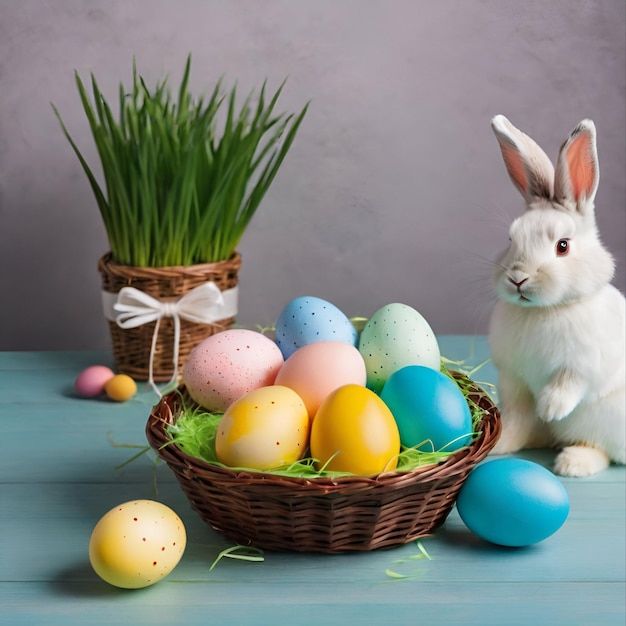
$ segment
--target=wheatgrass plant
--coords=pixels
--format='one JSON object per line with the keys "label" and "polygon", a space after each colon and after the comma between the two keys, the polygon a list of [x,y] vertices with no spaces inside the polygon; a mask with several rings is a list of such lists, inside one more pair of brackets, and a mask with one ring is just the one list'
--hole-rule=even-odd
{"label": "wheatgrass plant", "polygon": [[101,163],[104,182],[102,187],[66,127],[57,109],[52,105],[64,133],[80,162],[90,183],[104,223],[114,261],[122,265],[160,267],[219,262],[231,256],[275,177],[294,139],[308,108],[308,102],[298,115],[274,112],[284,84],[267,100],[265,82],[254,102],[252,94],[237,108],[236,84],[227,94],[222,94],[222,79],[218,82],[209,98],[193,99],[189,90],[191,54],[188,59],[176,99],[172,95],[165,78],[150,92],[133,62],[133,84],[130,93],[119,84],[119,118],[115,119],[110,106],[91,73],[92,101],[77,71],[74,77]]}

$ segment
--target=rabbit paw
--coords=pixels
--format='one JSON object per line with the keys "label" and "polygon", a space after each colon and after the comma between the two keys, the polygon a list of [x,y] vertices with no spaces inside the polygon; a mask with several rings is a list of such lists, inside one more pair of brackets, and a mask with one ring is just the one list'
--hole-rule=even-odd
{"label": "rabbit paw", "polygon": [[585,393],[585,385],[581,380],[573,371],[563,370],[556,374],[552,380],[545,386],[537,398],[536,411],[539,418],[545,422],[559,421],[570,415],[582,400]]}
{"label": "rabbit paw", "polygon": [[538,398],[536,408],[538,417],[546,422],[557,421],[564,419],[575,409],[579,402],[579,396],[565,390],[548,386],[542,392]]}
{"label": "rabbit paw", "polygon": [[557,456],[555,460],[554,469],[555,473],[563,476],[576,477],[583,477],[595,474],[605,469],[609,466],[610,460],[607,454],[602,450],[588,446],[569,446],[564,448]]}

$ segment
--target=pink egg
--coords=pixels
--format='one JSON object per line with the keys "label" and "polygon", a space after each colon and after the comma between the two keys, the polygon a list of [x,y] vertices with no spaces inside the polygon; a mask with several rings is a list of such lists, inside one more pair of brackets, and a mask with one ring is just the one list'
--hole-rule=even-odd
{"label": "pink egg", "polygon": [[288,387],[295,391],[303,400],[311,419],[313,418],[323,400],[332,392],[342,386],[349,384],[366,385],[366,369],[364,360],[357,348],[345,342],[339,341],[321,341],[309,344],[300,348],[287,359],[277,375],[275,384]]}
{"label": "pink egg", "polygon": [[108,367],[100,365],[95,365],[87,368],[80,373],[76,379],[74,386],[77,393],[84,397],[95,397],[104,393],[104,387],[107,382],[114,377],[114,372]]}
{"label": "pink egg", "polygon": [[182,376],[188,391],[193,400],[210,411],[220,412],[226,410],[233,402],[254,389],[272,385],[284,361],[282,354],[275,342],[261,333],[245,329],[229,329],[206,338],[192,350],[184,366]]}

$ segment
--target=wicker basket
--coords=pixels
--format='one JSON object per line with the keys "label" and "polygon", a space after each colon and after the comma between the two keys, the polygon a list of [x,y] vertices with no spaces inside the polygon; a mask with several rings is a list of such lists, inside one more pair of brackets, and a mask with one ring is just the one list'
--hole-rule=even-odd
{"label": "wicker basket", "polygon": [[[176,300],[201,284],[212,281],[223,291],[237,286],[241,259],[239,253],[234,253],[228,260],[215,263],[166,267],[134,267],[114,263],[109,252],[99,260],[98,269],[101,275],[103,291],[116,294],[124,287],[133,287],[159,300]],[[147,380],[149,376],[149,359],[155,322],[130,329],[121,329],[115,321],[108,321],[116,370],[139,380]],[[158,382],[169,381],[174,373],[174,324],[172,318],[163,318],[160,325],[153,361],[153,379]],[[192,349],[203,339],[229,327],[235,320],[231,317],[212,324],[200,324],[181,319],[178,366],[179,372]]]}
{"label": "wicker basket", "polygon": [[312,479],[285,477],[259,472],[237,472],[193,458],[171,443],[166,428],[175,422],[181,407],[181,393],[173,392],[163,397],[153,409],[146,426],[147,441],[174,473],[192,506],[211,527],[238,543],[282,551],[337,553],[351,551],[366,551],[400,545],[431,533],[443,523],[453,507],[457,494],[471,469],[488,454],[498,439],[501,428],[499,410],[479,387],[474,386],[473,400],[486,410],[481,425],[481,433],[471,446],[455,453],[439,464],[419,468],[406,473],[392,472],[370,477],[356,476]]}

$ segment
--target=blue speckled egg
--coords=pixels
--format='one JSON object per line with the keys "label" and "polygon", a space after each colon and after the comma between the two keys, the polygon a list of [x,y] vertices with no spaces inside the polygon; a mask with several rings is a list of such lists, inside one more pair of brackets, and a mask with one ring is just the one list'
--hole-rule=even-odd
{"label": "blue speckled egg", "polygon": [[471,531],[485,540],[502,546],[519,547],[535,544],[547,538],[559,530],[568,517],[570,506],[568,493],[554,474],[542,466],[527,460],[515,458],[502,458],[488,461],[476,467],[469,475],[459,493],[456,505],[460,517]]}
{"label": "blue speckled egg", "polygon": [[466,398],[456,383],[448,376],[429,367],[418,365],[410,365],[393,372],[383,386],[380,396],[392,412],[398,426],[402,445],[407,447],[425,451],[455,451],[469,444],[472,438],[472,417]]}
{"label": "blue speckled egg", "polygon": [[287,304],[281,312],[276,323],[276,342],[282,353],[285,360],[299,348],[312,343],[322,341],[342,341],[356,347],[358,342],[358,334],[354,326],[346,315],[333,304],[320,298],[309,296],[303,296],[294,299]]}

